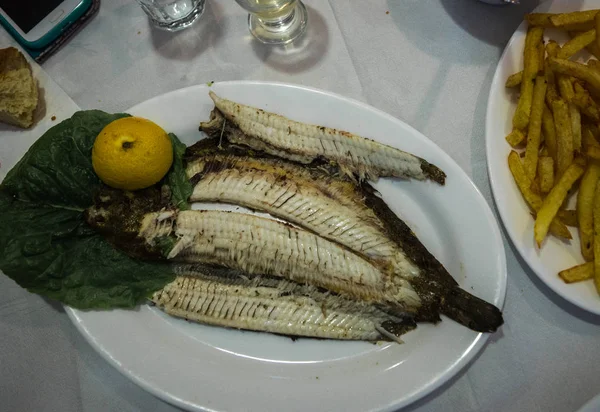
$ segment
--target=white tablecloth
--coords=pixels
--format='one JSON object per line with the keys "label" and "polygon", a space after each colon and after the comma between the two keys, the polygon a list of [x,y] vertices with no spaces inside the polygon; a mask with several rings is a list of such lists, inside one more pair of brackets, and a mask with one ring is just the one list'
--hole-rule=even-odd
{"label": "white tablecloth", "polygon": [[[182,32],[174,34],[153,30],[134,0],[105,0],[97,17],[42,67],[81,108],[120,111],[155,95],[193,84],[235,79],[279,80],[317,87],[362,100],[414,126],[444,149],[472,178],[492,206],[484,150],[484,120],[490,84],[501,51],[525,14],[539,2],[523,0],[521,6],[494,7],[472,0],[329,0],[306,0],[310,15],[307,46],[302,53],[285,54],[253,42],[247,30],[245,13],[231,0],[209,0],[202,21]],[[504,313],[506,323],[469,367],[434,393],[406,409],[417,411],[574,411],[600,391],[598,376],[600,369],[600,318],[577,309],[546,288],[515,254],[512,244],[505,239],[508,265],[508,291]],[[26,292],[5,277],[0,275],[0,410],[5,411],[175,411],[173,407],[137,387],[98,356],[73,327],[61,306]],[[5,32],[1,32],[0,45],[9,41]]]}

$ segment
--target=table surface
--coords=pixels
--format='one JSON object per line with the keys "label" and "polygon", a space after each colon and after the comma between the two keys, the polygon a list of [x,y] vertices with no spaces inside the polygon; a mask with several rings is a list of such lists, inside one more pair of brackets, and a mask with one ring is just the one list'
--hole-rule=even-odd
{"label": "table surface", "polygon": [[[496,214],[488,180],[484,147],[484,120],[490,84],[502,50],[524,15],[540,2],[523,0],[520,6],[495,7],[473,0],[372,0],[368,2],[340,0],[305,0],[309,11],[309,29],[300,51],[291,54],[255,43],[247,31],[245,14],[233,0],[208,0],[204,16],[192,28],[173,34],[153,29],[134,0],[104,0],[98,15],[62,49],[42,65],[45,71],[81,108],[120,111],[151,97],[186,86],[213,81],[245,79],[286,81],[324,89],[366,102],[412,125],[444,149],[472,178]],[[406,409],[410,411],[575,411],[600,391],[598,381],[600,318],[577,309],[549,290],[524,264],[503,232],[508,266],[508,288],[504,313],[506,325],[493,336],[475,361],[444,386]],[[0,410],[95,411],[176,411],[174,407],[139,388],[102,359],[75,329],[61,306],[24,291],[4,276],[0,276],[0,401]],[[0,31],[0,45],[9,43],[7,34]]]}

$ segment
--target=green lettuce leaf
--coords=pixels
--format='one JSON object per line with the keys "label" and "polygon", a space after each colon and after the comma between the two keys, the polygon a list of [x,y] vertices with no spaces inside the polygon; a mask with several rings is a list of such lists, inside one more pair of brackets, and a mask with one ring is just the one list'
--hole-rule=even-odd
{"label": "green lettuce leaf", "polygon": [[185,167],[183,158],[187,147],[174,134],[170,133],[169,136],[171,139],[173,146],[173,152],[174,158],[172,167],[165,179],[165,183],[171,188],[171,200],[174,206],[182,210],[186,210],[190,208],[188,201],[192,193],[193,189],[192,185],[185,172]]}
{"label": "green lettuce leaf", "polygon": [[[71,118],[50,129],[34,144],[21,160],[8,174],[0,186],[0,269],[24,288],[76,308],[89,309],[130,308],[142,302],[155,291],[175,278],[170,264],[161,262],[150,262],[134,259],[110,245],[104,238],[85,223],[83,210],[93,204],[93,195],[102,185],[92,170],[91,152],[95,136],[110,122],[128,114],[109,114],[95,110],[78,112]],[[187,204],[186,190],[180,175],[185,175],[181,158],[174,145],[177,160],[165,180],[178,186],[172,188],[173,198],[182,204]],[[174,141],[181,143],[173,136]]]}
{"label": "green lettuce leaf", "polygon": [[20,161],[7,175],[1,185],[2,189],[24,201],[37,202],[82,210],[92,205],[93,193],[102,183],[92,169],[91,152],[96,137],[105,126],[112,121],[130,115],[126,114],[110,114],[97,110],[77,112],[71,117],[48,130],[41,138],[36,141]]}
{"label": "green lettuce leaf", "polygon": [[150,294],[172,280],[174,276],[168,264],[146,262],[130,258],[114,248],[84,222],[81,212],[57,207],[19,201],[0,190],[0,225],[3,229],[0,235],[0,267],[5,274],[30,291],[59,301],[70,306],[82,309],[94,309],[127,308],[136,306]]}

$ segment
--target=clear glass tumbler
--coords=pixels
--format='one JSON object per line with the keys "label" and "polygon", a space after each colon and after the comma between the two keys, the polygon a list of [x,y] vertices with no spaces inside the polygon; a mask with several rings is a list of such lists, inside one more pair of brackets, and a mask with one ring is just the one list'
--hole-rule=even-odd
{"label": "clear glass tumbler", "polygon": [[237,3],[250,13],[248,20],[250,32],[260,41],[267,44],[286,44],[291,42],[299,37],[305,32],[307,23],[307,10],[303,3],[299,0],[236,0]]}
{"label": "clear glass tumbler", "polygon": [[190,26],[203,14],[206,0],[136,0],[140,5],[154,25],[162,29],[170,31],[177,31]]}

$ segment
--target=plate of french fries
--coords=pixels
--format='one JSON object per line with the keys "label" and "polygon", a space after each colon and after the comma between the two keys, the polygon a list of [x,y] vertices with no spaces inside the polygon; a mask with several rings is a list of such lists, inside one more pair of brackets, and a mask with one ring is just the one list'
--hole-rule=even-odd
{"label": "plate of french fries", "polygon": [[562,0],[543,3],[534,12],[527,15],[509,42],[502,55],[491,86],[486,118],[486,147],[491,186],[501,218],[510,237],[522,257],[543,282],[568,301],[593,313],[600,314],[600,19],[600,0],[576,2]]}

